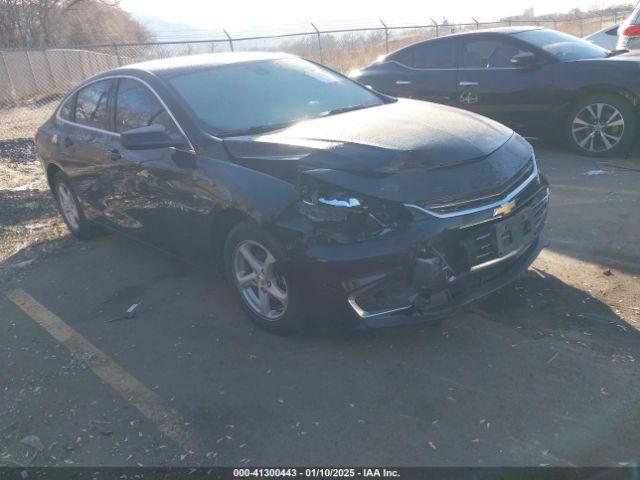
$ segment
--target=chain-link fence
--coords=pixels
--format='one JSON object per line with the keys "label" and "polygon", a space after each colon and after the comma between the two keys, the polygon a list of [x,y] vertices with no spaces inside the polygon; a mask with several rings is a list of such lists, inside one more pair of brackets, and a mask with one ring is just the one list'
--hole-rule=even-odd
{"label": "chain-link fence", "polygon": [[523,24],[532,24],[555,29],[582,37],[621,20],[621,16],[600,16],[567,20],[523,21],[507,21],[487,23],[473,22],[452,24],[439,24],[434,21],[425,25],[391,25],[381,21],[353,27],[322,29],[311,23],[307,31],[285,32],[270,35],[232,36],[224,29],[219,37],[204,40],[127,44],[98,45],[41,49],[0,49],[0,140],[31,137],[36,128],[45,121],[63,96],[78,83],[100,72],[139,61],[183,55],[227,51],[283,51],[311,59],[346,73],[352,69],[365,66],[381,55],[418,41],[468,30]]}

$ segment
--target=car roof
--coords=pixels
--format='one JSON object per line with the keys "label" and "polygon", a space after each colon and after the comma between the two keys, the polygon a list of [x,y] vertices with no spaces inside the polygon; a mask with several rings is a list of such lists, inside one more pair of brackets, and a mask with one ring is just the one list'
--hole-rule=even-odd
{"label": "car roof", "polygon": [[[508,35],[512,35],[528,31],[537,30],[544,30],[544,27],[536,26],[512,26],[510,27],[497,27],[478,30],[473,30],[456,33],[447,36],[447,37],[456,36],[460,36],[477,35],[487,33],[501,34]],[[439,38],[445,38],[444,36]]]}
{"label": "car roof", "polygon": [[529,31],[542,30],[547,30],[546,28],[537,26],[514,26],[510,27],[497,27],[478,30],[471,30],[428,39],[415,42],[400,48],[386,55],[385,59],[399,52],[401,52],[409,48],[427,43],[436,41],[469,36],[480,36],[488,33],[491,34],[512,35]]}
{"label": "car roof", "polygon": [[115,69],[115,71],[122,70],[139,70],[156,74],[181,72],[204,67],[217,67],[234,64],[290,58],[295,56],[281,52],[224,52],[222,53],[212,53],[173,57],[154,60],[131,64]]}

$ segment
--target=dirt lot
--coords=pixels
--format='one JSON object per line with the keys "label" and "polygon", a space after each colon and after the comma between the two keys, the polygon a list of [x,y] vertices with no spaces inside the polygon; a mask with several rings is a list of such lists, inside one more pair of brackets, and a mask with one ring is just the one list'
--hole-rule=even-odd
{"label": "dirt lot", "polygon": [[[636,461],[640,439],[640,334],[640,221],[640,172],[612,167],[539,145],[538,158],[553,187],[548,231],[552,243],[520,282],[467,309],[437,327],[415,327],[363,333],[329,330],[288,338],[273,337],[251,326],[221,279],[196,270],[132,242],[108,235],[84,244],[69,237],[57,215],[27,140],[0,144],[0,417],[0,465],[276,465],[280,464],[507,465],[616,465]],[[125,310],[138,302],[135,312],[126,319]]]}

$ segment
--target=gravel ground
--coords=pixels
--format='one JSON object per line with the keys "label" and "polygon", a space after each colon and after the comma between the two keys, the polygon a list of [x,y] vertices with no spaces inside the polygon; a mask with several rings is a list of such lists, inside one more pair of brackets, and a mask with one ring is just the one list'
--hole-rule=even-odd
{"label": "gravel ground", "polygon": [[[640,171],[621,169],[545,147],[536,148],[539,161],[553,188],[547,231],[552,242],[521,281],[473,305],[434,328],[421,326],[365,333],[325,332],[289,338],[273,337],[253,327],[235,301],[228,286],[220,278],[199,272],[141,245],[110,235],[82,243],[67,235],[28,139],[0,144],[0,366],[0,427],[0,465],[224,465],[345,464],[444,465],[620,465],[635,461],[640,440],[640,379],[637,366],[640,356],[640,230]],[[72,354],[5,295],[17,288],[30,295],[156,394],[161,404],[182,414],[184,430],[200,440],[193,451],[167,437],[159,427],[135,407],[142,400],[132,391],[119,394],[93,372],[102,366],[92,357]],[[112,322],[137,302],[134,317]],[[636,169],[633,159],[622,164]]]}
{"label": "gravel ground", "polygon": [[0,142],[0,204],[2,209],[0,213],[0,271],[27,263],[62,247],[69,242],[54,245],[52,241],[68,236],[66,227],[57,212],[56,207],[40,165],[36,159],[35,148],[31,139],[16,139]]}

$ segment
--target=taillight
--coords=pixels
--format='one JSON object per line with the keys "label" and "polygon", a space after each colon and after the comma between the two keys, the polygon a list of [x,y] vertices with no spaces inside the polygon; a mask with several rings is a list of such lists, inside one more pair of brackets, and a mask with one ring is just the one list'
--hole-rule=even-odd
{"label": "taillight", "polygon": [[640,36],[640,25],[629,25],[623,30],[622,35],[625,36]]}
{"label": "taillight", "polygon": [[39,139],[39,132],[37,129],[34,136],[34,142],[37,146]]}

